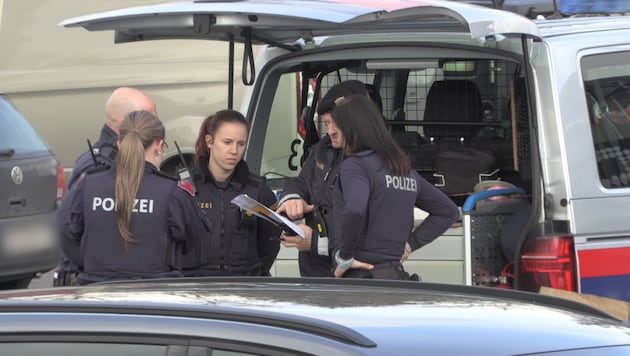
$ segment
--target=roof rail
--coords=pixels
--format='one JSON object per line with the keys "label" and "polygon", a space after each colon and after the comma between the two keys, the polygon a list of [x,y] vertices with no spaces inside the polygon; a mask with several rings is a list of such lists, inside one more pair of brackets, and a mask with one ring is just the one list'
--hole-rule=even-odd
{"label": "roof rail", "polygon": [[368,348],[372,348],[378,346],[375,342],[364,335],[343,325],[323,320],[308,317],[291,315],[278,312],[272,312],[249,309],[245,309],[204,305],[203,309],[196,307],[175,307],[171,305],[163,307],[156,305],[142,305],[129,302],[124,305],[100,301],[96,303],[90,302],[79,302],[75,300],[70,303],[61,301],[49,302],[28,302],[6,303],[0,306],[0,313],[12,312],[75,313],[118,314],[143,315],[153,315],[177,317],[185,317],[257,324],[300,331]]}

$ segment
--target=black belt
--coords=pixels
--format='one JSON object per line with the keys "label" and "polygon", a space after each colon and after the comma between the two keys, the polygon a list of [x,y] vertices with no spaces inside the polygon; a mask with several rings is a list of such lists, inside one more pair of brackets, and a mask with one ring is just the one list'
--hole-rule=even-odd
{"label": "black belt", "polygon": [[400,280],[414,280],[416,281],[421,280],[417,274],[409,275],[404,269],[402,265],[398,260],[385,263],[379,264],[375,264],[373,269],[370,270],[357,268],[350,269],[344,273],[343,278],[366,278],[377,279]]}

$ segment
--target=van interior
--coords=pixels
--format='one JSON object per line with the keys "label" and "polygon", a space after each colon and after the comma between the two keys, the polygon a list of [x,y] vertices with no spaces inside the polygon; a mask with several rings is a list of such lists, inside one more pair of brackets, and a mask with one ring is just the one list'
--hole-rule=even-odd
{"label": "van interior", "polygon": [[[473,247],[471,268],[476,279],[467,283],[496,285],[503,269],[514,259],[517,241],[501,241],[501,229],[497,229],[515,210],[529,211],[529,198],[533,191],[530,152],[530,128],[524,75],[517,59],[478,55],[465,56],[445,56],[440,58],[382,60],[381,58],[309,61],[307,65],[290,65],[278,70],[278,68],[270,69],[277,74],[267,75],[267,68],[258,74],[264,81],[260,94],[261,106],[251,102],[250,113],[254,113],[249,147],[262,147],[262,151],[248,152],[247,160],[251,167],[259,167],[273,189],[280,193],[289,177],[297,176],[302,160],[310,147],[326,134],[326,127],[317,115],[317,104],[329,88],[343,80],[359,80],[366,84],[373,101],[382,109],[383,119],[396,141],[410,157],[413,167],[427,180],[442,189],[460,208],[482,182],[496,182],[518,188],[520,193],[510,204],[492,204],[501,201],[501,197],[489,199],[490,204],[481,204],[476,209],[491,212],[484,226],[476,225],[476,232],[492,237],[477,240],[479,243]],[[427,260],[438,259],[452,240],[454,250],[462,254],[452,272],[445,272],[449,267],[443,260],[436,263],[437,280],[456,283],[467,282],[462,272],[464,248],[461,222],[440,238],[440,243],[427,246]],[[423,260],[417,267],[432,279],[429,265]],[[256,121],[258,117],[269,117],[262,130]],[[418,222],[424,218],[423,212],[416,211]],[[461,254],[449,251],[449,258]],[[267,137],[258,145],[257,137]],[[407,262],[411,271],[415,261]]]}

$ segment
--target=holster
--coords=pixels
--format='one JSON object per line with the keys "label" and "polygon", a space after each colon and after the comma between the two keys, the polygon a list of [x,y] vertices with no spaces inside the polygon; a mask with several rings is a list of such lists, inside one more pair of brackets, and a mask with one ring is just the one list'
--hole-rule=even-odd
{"label": "holster", "polygon": [[55,287],[70,286],[74,286],[78,285],[77,278],[77,274],[74,272],[68,271],[61,269],[57,269],[53,275],[53,286]]}

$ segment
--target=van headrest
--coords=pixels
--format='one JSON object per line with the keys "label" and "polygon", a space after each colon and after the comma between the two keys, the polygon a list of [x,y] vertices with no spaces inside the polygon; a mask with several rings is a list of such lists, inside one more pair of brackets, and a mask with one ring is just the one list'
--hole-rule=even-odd
{"label": "van headrest", "polygon": [[433,83],[427,95],[424,116],[424,121],[437,122],[462,122],[462,125],[450,124],[452,125],[426,125],[424,128],[425,135],[436,138],[470,138],[476,136],[480,130],[481,126],[466,126],[464,122],[471,122],[478,123],[482,122],[483,116],[481,97],[480,91],[475,83],[469,80],[440,80]]}

